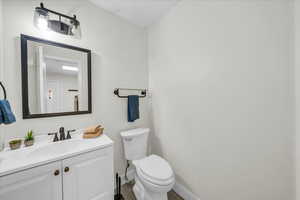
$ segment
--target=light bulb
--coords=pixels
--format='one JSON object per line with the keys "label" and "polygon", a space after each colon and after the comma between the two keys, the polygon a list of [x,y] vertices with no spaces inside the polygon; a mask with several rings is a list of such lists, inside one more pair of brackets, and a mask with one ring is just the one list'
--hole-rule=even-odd
{"label": "light bulb", "polygon": [[62,69],[68,71],[78,71],[80,70],[76,67],[70,66],[62,66]]}
{"label": "light bulb", "polygon": [[48,20],[44,18],[39,18],[37,24],[38,28],[42,30],[47,30],[48,28]]}
{"label": "light bulb", "polygon": [[36,8],[34,16],[34,24],[38,29],[43,30],[43,31],[48,30],[48,23],[49,17],[48,12],[43,10],[39,8]]}
{"label": "light bulb", "polygon": [[[81,30],[79,21],[77,21],[76,18],[74,19],[76,20],[71,20],[70,22],[71,24],[70,35],[71,35],[78,39],[81,39]],[[74,16],[75,18],[77,16]]]}

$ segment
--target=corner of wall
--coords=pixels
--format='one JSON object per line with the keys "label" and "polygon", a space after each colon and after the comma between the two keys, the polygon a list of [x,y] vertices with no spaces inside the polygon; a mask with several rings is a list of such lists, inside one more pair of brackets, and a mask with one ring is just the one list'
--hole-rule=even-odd
{"label": "corner of wall", "polygon": [[294,116],[295,117],[294,124],[295,139],[294,146],[294,171],[295,175],[294,182],[294,198],[292,198],[296,200],[300,199],[300,192],[299,188],[299,184],[300,178],[298,170],[300,165],[300,163],[299,159],[297,159],[300,150],[298,146],[299,140],[299,121],[299,103],[297,103],[300,97],[299,84],[300,84],[298,80],[297,79],[300,75],[299,69],[297,69],[297,65],[298,66],[300,61],[298,56],[297,58],[297,53],[299,52],[300,46],[299,40],[297,36],[300,31],[300,26],[296,23],[299,21],[300,17],[299,13],[300,7],[300,1],[298,0],[294,0],[294,7],[293,12],[294,22],[293,20],[294,26],[294,33],[293,37],[294,41],[294,82],[295,102],[294,103],[295,107],[295,111]]}
{"label": "corner of wall", "polygon": [[0,81],[3,77],[3,2],[4,1],[0,0]]}
{"label": "corner of wall", "polygon": [[[4,56],[3,55],[3,9],[2,2],[3,4],[2,0],[0,0],[0,81],[2,80],[4,72],[3,67],[3,63],[4,65],[3,60]],[[1,151],[3,147],[1,146],[5,146],[3,144],[4,137],[2,131],[4,130],[0,129],[0,151]],[[2,95],[1,93],[0,95]]]}

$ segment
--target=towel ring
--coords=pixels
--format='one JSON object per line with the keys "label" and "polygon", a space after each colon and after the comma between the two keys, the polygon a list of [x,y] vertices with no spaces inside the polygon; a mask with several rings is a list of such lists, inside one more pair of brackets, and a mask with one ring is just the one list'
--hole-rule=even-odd
{"label": "towel ring", "polygon": [[3,91],[4,95],[4,96],[5,101],[7,97],[6,94],[6,90],[4,86],[0,80],[0,85]]}

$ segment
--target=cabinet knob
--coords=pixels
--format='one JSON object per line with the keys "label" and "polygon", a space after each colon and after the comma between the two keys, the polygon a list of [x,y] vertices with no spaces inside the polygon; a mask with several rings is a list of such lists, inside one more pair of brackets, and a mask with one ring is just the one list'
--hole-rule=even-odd
{"label": "cabinet knob", "polygon": [[60,172],[59,170],[55,170],[54,175],[57,176],[61,173]]}
{"label": "cabinet knob", "polygon": [[69,172],[70,168],[69,170],[69,167],[65,167],[64,172]]}

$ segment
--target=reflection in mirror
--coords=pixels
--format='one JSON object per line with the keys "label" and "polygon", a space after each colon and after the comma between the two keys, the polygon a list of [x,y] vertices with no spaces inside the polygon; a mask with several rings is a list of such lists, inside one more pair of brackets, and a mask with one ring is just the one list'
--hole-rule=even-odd
{"label": "reflection in mirror", "polygon": [[73,114],[89,110],[89,62],[89,52],[81,51],[41,42],[42,41],[27,40],[27,51],[28,97],[28,104],[27,111],[24,115],[32,116],[37,115],[36,117],[45,114],[51,114],[56,113],[56,117],[61,113],[68,114],[66,113]]}

